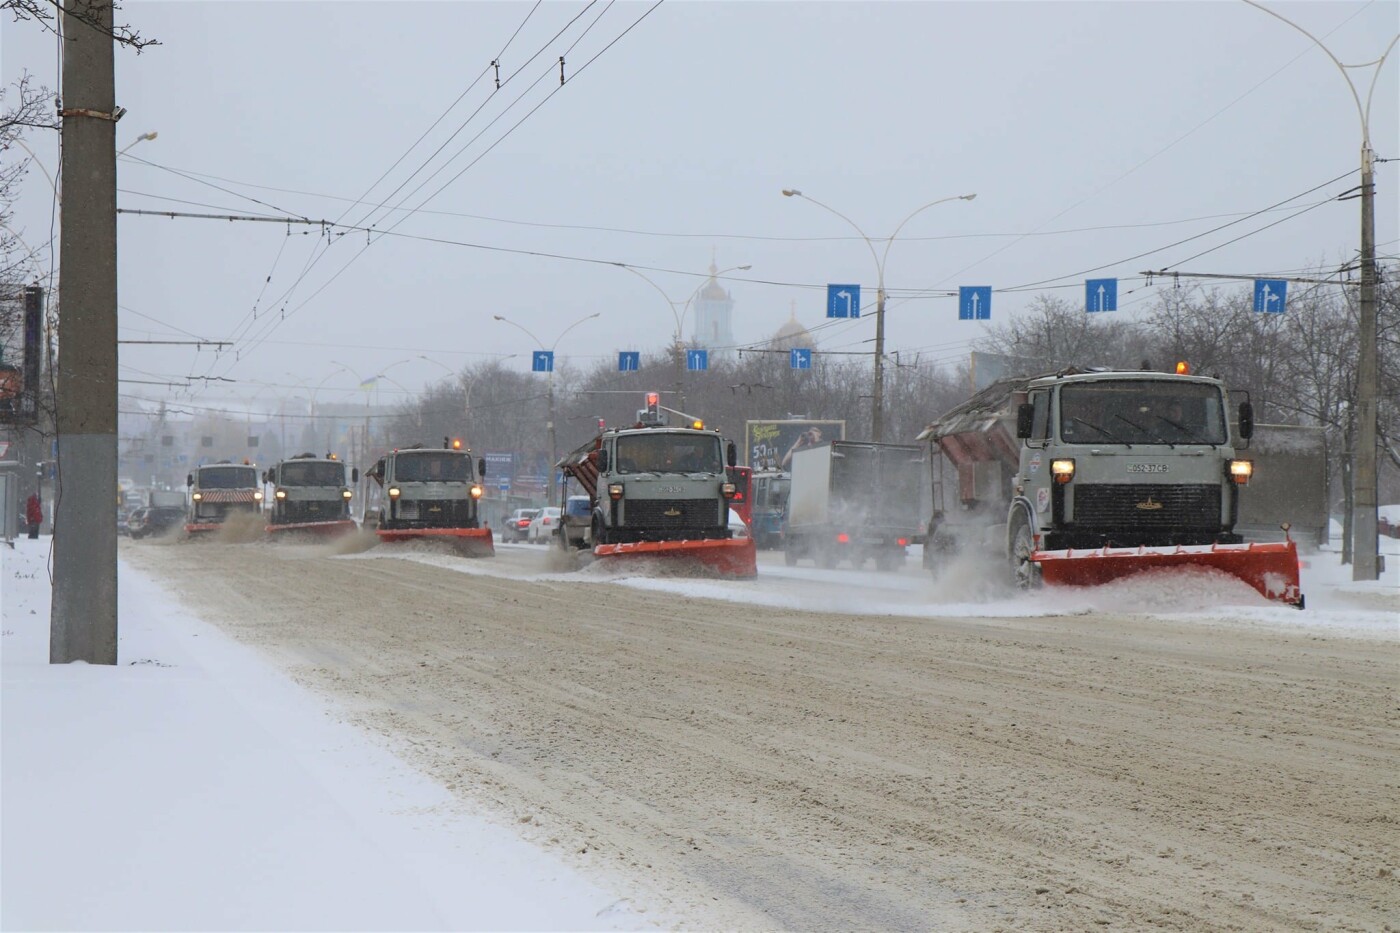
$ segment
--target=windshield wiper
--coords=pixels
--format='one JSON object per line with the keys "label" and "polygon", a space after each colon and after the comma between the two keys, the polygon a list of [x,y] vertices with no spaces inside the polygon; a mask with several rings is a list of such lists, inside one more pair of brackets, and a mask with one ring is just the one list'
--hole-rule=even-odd
{"label": "windshield wiper", "polygon": [[1159,435],[1150,431],[1145,427],[1115,412],[1114,417],[1123,422],[1130,425],[1137,431],[1151,436],[1153,440],[1166,445],[1174,449],[1175,445],[1170,441]]}
{"label": "windshield wiper", "polygon": [[1206,444],[1213,447],[1219,446],[1217,442],[1212,442],[1203,439],[1191,429],[1163,415],[1158,414],[1153,416],[1180,431],[1185,438],[1185,442],[1189,443]]}
{"label": "windshield wiper", "polygon": [[1093,430],[1105,438],[1115,443],[1122,444],[1131,450],[1132,444],[1125,440],[1113,434],[1105,428],[1076,417],[1070,417],[1071,422],[1080,424]]}

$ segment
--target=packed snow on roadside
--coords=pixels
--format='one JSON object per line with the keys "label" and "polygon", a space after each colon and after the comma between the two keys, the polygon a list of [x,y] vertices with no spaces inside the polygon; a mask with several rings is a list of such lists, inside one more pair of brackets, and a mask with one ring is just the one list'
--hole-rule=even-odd
{"label": "packed snow on roadside", "polygon": [[119,665],[49,665],[50,541],[47,536],[0,547],[0,661],[0,752],[0,862],[3,866],[0,930],[256,930],[635,930],[671,926],[676,920],[649,913],[621,878],[589,876],[482,815],[468,812],[450,794],[379,748],[252,652],[178,608],[156,584],[121,567]]}

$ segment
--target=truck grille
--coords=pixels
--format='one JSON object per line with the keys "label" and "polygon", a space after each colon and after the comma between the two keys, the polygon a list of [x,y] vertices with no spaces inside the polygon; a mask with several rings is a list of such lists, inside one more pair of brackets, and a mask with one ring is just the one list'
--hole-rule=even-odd
{"label": "truck grille", "polygon": [[1129,528],[1218,528],[1221,524],[1221,491],[1219,485],[1176,485],[1154,484],[1131,485],[1087,484],[1074,487],[1074,525],[1078,527]]}
{"label": "truck grille", "polygon": [[395,526],[430,527],[449,527],[453,528],[476,527],[474,501],[465,499],[435,500],[400,501],[392,512]]}
{"label": "truck grille", "polygon": [[717,502],[714,498],[681,500],[625,500],[625,523],[628,528],[676,529],[711,528],[726,524],[720,521]]}

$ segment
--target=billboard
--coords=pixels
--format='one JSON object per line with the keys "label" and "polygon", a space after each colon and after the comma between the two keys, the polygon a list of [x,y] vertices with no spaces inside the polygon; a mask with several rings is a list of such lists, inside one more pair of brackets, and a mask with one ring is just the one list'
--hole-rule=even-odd
{"label": "billboard", "polygon": [[791,453],[798,449],[833,440],[845,440],[845,420],[752,420],[746,422],[746,439],[744,463],[756,471],[788,469]]}

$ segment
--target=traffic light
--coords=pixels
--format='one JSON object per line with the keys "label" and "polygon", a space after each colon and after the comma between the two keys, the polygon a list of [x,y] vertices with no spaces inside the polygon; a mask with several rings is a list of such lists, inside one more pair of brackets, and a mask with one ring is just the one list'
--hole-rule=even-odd
{"label": "traffic light", "polygon": [[648,414],[654,418],[658,416],[660,412],[659,399],[659,392],[648,392],[646,395],[646,406]]}

